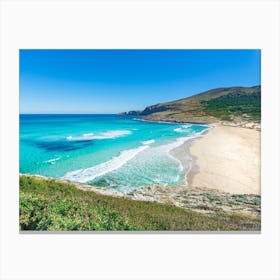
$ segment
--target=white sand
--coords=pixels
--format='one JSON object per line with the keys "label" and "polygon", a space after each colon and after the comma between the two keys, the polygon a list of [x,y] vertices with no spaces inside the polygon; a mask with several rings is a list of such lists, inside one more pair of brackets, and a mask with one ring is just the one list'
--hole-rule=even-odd
{"label": "white sand", "polygon": [[224,126],[215,125],[213,129],[209,130],[203,137],[194,141],[190,148],[191,155],[195,157],[195,163],[194,170],[197,169],[197,171],[192,178],[190,185],[194,187],[202,187],[220,190],[226,192],[238,194],[260,194],[261,189],[260,184],[260,132],[256,130],[236,127]]}

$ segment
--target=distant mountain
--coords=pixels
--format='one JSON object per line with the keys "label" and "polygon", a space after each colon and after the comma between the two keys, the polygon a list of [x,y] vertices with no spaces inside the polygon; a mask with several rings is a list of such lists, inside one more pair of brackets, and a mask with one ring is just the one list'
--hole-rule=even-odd
{"label": "distant mountain", "polygon": [[134,111],[122,112],[118,114],[120,115],[140,115],[142,111],[140,110],[132,110]]}
{"label": "distant mountain", "polygon": [[185,98],[173,101],[162,103],[146,107],[143,111],[137,111],[139,115],[143,115],[143,119],[150,120],[161,121],[184,122],[209,123],[219,121],[236,121],[259,122],[261,118],[261,86],[255,86],[253,87],[236,87],[218,88],[210,90]]}

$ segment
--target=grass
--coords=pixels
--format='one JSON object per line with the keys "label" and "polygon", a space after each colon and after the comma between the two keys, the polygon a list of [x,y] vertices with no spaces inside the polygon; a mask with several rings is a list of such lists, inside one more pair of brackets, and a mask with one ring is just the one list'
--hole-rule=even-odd
{"label": "grass", "polygon": [[30,176],[20,176],[20,201],[19,226],[22,231],[28,230],[43,231],[70,231],[74,230],[85,231],[108,231],[147,230],[151,231],[160,230],[213,230],[217,231],[222,230],[226,231],[233,230],[260,230],[260,219],[255,217],[219,212],[213,215],[207,215],[187,210],[174,206],[142,201],[134,201],[129,199],[107,196],[88,191],[79,190],[74,185],[50,179],[47,180]]}

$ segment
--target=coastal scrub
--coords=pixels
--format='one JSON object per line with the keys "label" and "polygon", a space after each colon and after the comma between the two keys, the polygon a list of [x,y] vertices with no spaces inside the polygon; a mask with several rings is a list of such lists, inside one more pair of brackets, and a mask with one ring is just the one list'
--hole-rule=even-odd
{"label": "coastal scrub", "polygon": [[20,176],[20,200],[19,227],[21,231],[31,230],[36,231],[123,231],[131,230],[136,231],[154,231],[189,230],[198,231],[207,230],[224,231],[247,230],[260,230],[260,218],[248,215],[240,214],[231,214],[220,211],[213,214],[203,214],[181,208],[176,206],[144,201],[137,201],[126,198],[113,197],[96,193],[92,191],[86,191],[78,189],[72,184],[58,181],[60,180],[38,178],[31,176]]}

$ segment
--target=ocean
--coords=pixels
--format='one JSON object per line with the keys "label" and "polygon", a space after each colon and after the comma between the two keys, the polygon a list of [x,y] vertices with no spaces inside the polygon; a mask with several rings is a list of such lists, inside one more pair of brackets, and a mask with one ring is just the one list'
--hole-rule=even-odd
{"label": "ocean", "polygon": [[73,181],[90,184],[100,187],[126,192],[153,184],[165,186],[186,185],[186,174],[191,167],[192,161],[187,152],[182,146],[186,141],[200,136],[202,132],[209,128],[207,125],[165,123],[141,121],[134,116],[112,115],[20,115],[20,173],[35,174],[50,177],[67,179]]}

